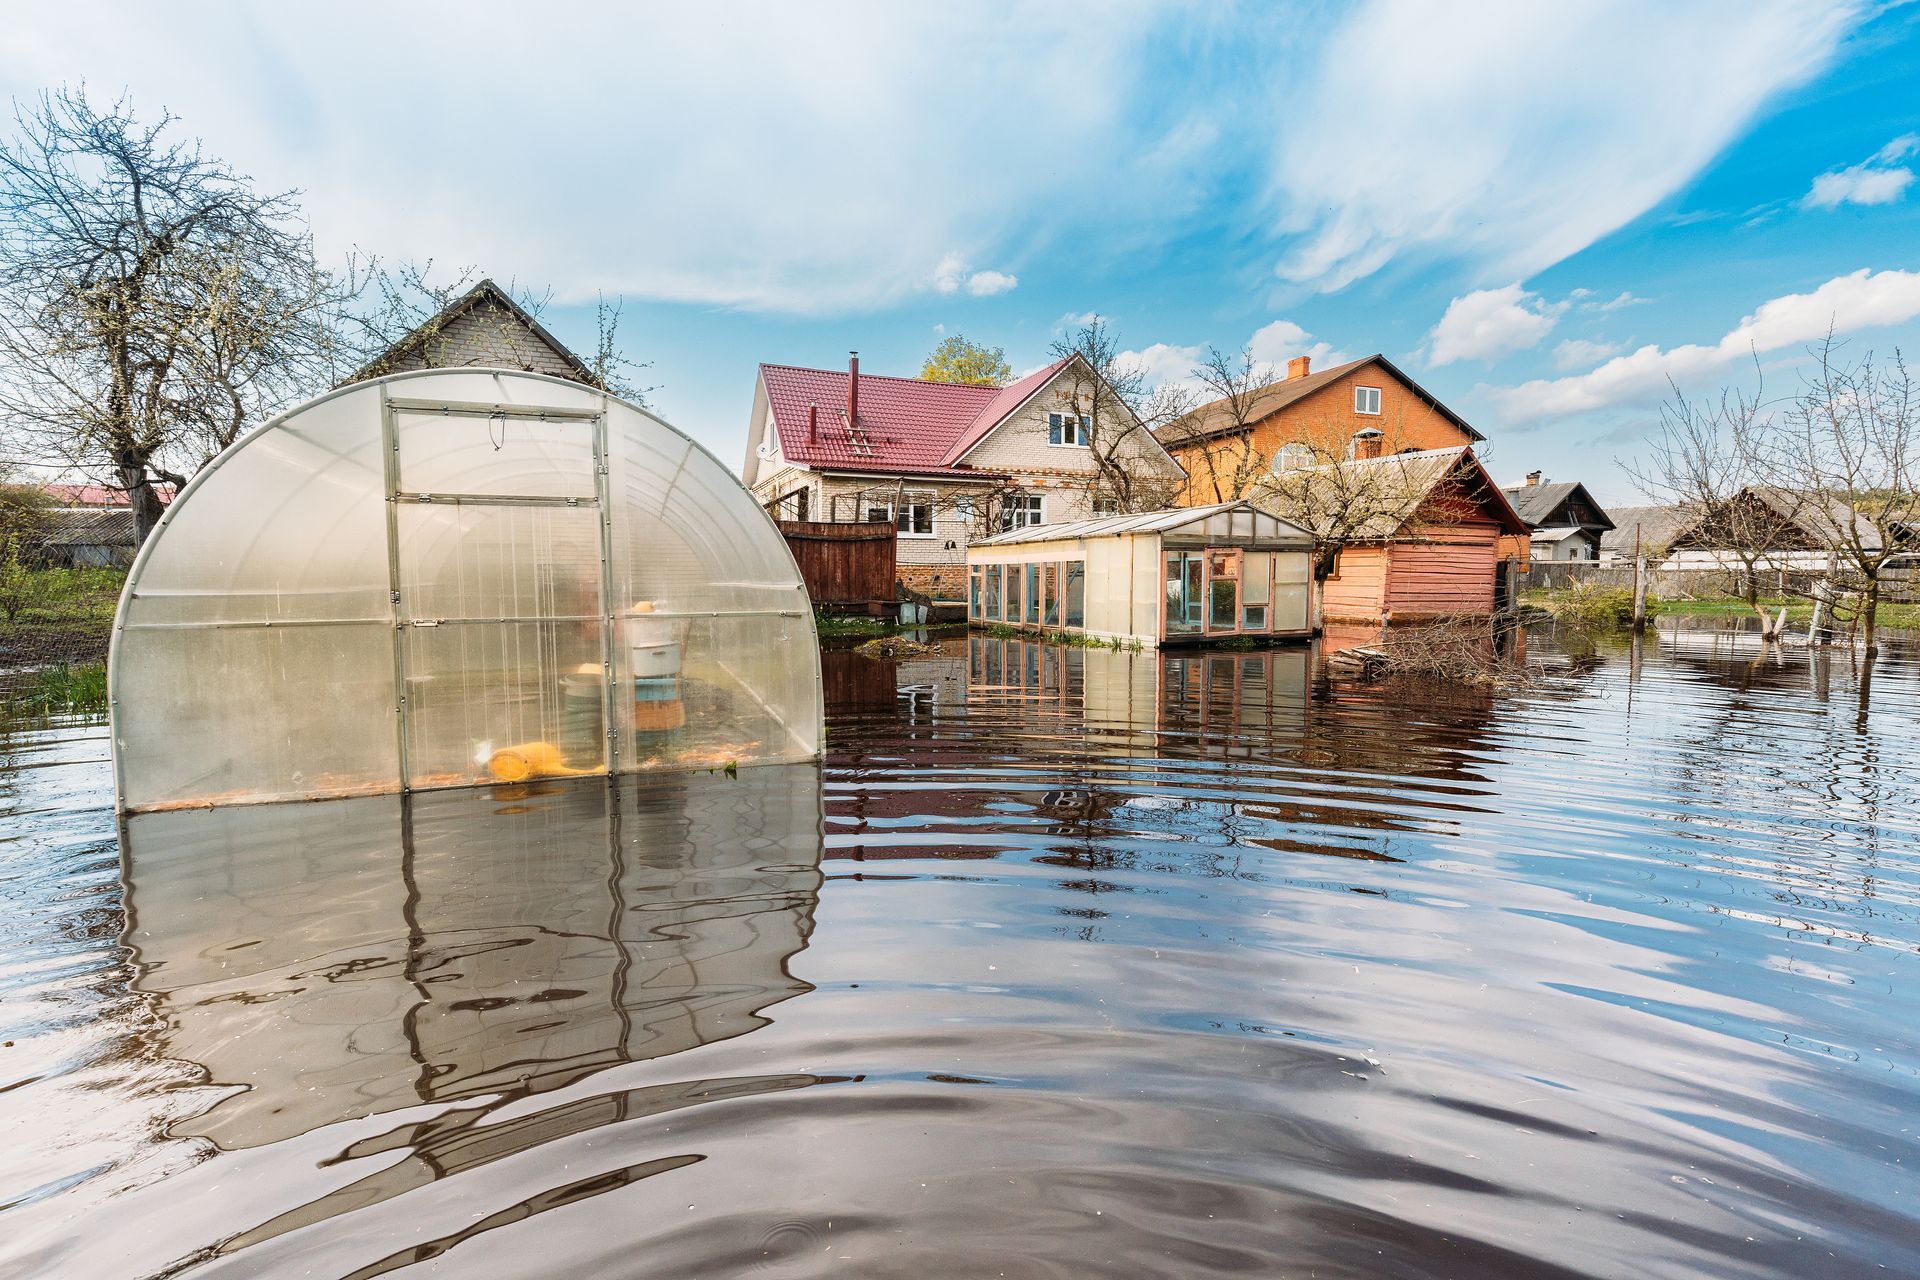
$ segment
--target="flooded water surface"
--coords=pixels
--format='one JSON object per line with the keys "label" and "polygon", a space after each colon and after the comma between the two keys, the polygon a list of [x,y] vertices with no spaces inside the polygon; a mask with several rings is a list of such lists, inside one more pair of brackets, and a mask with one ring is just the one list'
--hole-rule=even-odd
{"label": "flooded water surface", "polygon": [[115,830],[103,729],[79,724],[0,738],[0,1276],[1836,1276],[1920,1274],[1920,654],[1896,636],[1863,694],[1847,655],[1761,649],[1750,636],[1703,631],[1578,647],[1532,637],[1547,677],[1520,690],[1330,679],[1308,649],[1186,655],[1077,650],[969,635],[901,665],[830,653],[824,766],[145,815]]}

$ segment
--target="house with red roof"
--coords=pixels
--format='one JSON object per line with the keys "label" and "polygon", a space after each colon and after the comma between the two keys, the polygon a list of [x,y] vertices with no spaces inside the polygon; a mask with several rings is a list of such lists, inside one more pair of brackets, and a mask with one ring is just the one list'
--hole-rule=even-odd
{"label": "house with red roof", "polygon": [[967,546],[972,539],[1031,525],[1167,505],[1185,482],[1185,473],[1155,436],[1104,385],[1082,357],[1068,356],[1001,388],[861,373],[857,352],[843,371],[760,364],[742,478],[777,519],[892,523],[898,532],[897,571],[903,584],[940,600],[964,598]]}

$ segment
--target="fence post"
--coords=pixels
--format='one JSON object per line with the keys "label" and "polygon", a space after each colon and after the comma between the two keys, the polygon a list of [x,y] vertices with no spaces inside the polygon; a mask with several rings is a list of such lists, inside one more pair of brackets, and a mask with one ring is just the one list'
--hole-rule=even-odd
{"label": "fence post", "polygon": [[1645,630],[1646,559],[1642,553],[1641,524],[1636,521],[1635,531],[1633,588],[1632,629],[1637,633]]}

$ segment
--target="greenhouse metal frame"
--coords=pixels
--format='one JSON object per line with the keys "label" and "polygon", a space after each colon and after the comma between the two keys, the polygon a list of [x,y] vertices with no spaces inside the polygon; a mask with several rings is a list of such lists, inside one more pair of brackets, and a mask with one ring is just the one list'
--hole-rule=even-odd
{"label": "greenhouse metal frame", "polygon": [[517,371],[465,368],[410,372],[343,387],[260,426],[206,465],[170,507],[133,564],[116,618],[109,674],[117,803],[125,811],[391,792],[657,769],[720,768],[818,758],[823,706],[811,604],[786,543],[737,478],[697,443],[644,409],[580,383]]}

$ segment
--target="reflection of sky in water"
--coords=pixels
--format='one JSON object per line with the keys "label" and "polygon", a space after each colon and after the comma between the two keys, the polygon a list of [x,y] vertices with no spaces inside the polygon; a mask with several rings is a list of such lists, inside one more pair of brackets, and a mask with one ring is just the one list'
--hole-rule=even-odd
{"label": "reflection of sky in water", "polygon": [[[1920,1068],[1916,658],[1896,641],[1862,714],[1855,675],[1830,655],[1761,655],[1712,636],[1601,644],[1596,667],[1562,662],[1547,639],[1530,651],[1555,674],[1523,691],[1324,681],[1303,650],[1197,656],[1051,649],[976,635],[899,666],[833,654],[822,857],[820,772],[697,775],[608,812],[602,783],[530,796],[422,796],[405,832],[388,800],[282,839],[272,813],[178,815],[129,837],[135,985],[115,976],[111,930],[62,954],[88,980],[68,1029],[26,1028],[46,1078],[0,1095],[0,1117],[117,1115],[117,1130],[69,1153],[45,1125],[24,1125],[28,1189],[80,1177],[1,1214],[0,1258],[72,1273],[135,1274],[230,1238],[206,1274],[376,1274],[418,1262],[460,1274],[754,1274],[1159,1274],[1807,1276],[1920,1271],[1910,1132]],[[102,845],[98,811],[0,827],[52,921]],[[97,885],[98,917],[117,930],[112,885]],[[181,1137],[140,1137],[147,1116]]]}

